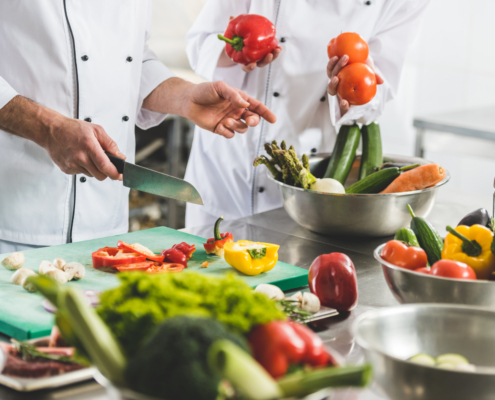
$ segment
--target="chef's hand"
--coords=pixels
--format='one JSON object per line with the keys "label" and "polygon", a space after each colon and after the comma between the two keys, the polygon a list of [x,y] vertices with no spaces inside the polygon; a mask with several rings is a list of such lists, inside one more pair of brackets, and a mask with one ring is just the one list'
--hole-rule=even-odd
{"label": "chef's hand", "polygon": [[[332,57],[329,61],[327,65],[327,74],[330,81],[328,85],[328,93],[333,96],[336,96],[339,83],[338,73],[347,65],[349,58],[346,54],[339,59],[337,56]],[[382,84],[384,81],[381,76],[377,74],[374,67],[374,63],[370,55],[365,63],[370,66],[375,73],[377,84]],[[349,103],[345,100],[338,97],[339,101],[339,105],[342,116],[348,111],[350,107]]]}
{"label": "chef's hand", "polygon": [[[242,70],[246,72],[252,71],[257,67],[263,67],[269,64],[275,60],[279,55],[282,49],[279,45],[278,47],[268,54],[260,61],[256,63],[252,63],[241,66]],[[238,64],[231,60],[227,54],[224,48],[221,54],[217,63],[217,67],[229,67],[234,66]]]}

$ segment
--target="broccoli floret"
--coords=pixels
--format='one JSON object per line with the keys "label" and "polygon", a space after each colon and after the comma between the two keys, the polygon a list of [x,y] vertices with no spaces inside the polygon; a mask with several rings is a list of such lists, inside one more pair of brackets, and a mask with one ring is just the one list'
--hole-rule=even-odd
{"label": "broccoli floret", "polygon": [[227,339],[247,351],[248,347],[243,338],[228,331],[222,323],[210,318],[203,318],[179,316],[167,320],[161,324],[133,357],[129,361],[125,375],[128,386],[134,391],[158,398],[172,400],[185,399],[208,400],[215,400],[219,392],[220,377],[211,372],[207,364],[207,352],[211,345],[219,339]]}

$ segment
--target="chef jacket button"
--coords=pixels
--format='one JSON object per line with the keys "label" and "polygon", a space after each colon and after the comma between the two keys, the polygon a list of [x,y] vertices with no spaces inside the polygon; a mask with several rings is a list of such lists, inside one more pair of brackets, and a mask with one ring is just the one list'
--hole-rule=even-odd
{"label": "chef jacket button", "polygon": [[320,102],[324,102],[326,98],[326,96],[322,96],[320,99]]}
{"label": "chef jacket button", "polygon": [[84,119],[84,121],[89,122],[91,123],[92,121],[92,119],[88,117]]}
{"label": "chef jacket button", "polygon": [[127,122],[129,119],[129,117],[127,116],[123,116],[122,119],[123,121]]}
{"label": "chef jacket button", "polygon": [[132,62],[133,60],[134,59],[130,56],[126,58],[127,63],[128,62]]}
{"label": "chef jacket button", "polygon": [[84,176],[80,178],[80,182],[83,183],[85,183],[87,179],[86,180],[86,176],[85,178]]}
{"label": "chef jacket button", "polygon": [[280,93],[279,95],[279,92],[274,92],[273,95],[275,97],[279,97]]}
{"label": "chef jacket button", "polygon": [[373,3],[369,0],[367,0],[365,3],[365,5],[369,5],[368,6],[372,4]]}
{"label": "chef jacket button", "polygon": [[311,153],[316,153],[317,152],[317,148],[312,148],[311,151]]}
{"label": "chef jacket button", "polygon": [[86,55],[84,55],[80,58],[84,61],[86,61],[90,58]]}
{"label": "chef jacket button", "polygon": [[284,37],[283,37],[279,40],[283,43],[286,42],[286,38]]}
{"label": "chef jacket button", "polygon": [[263,188],[265,187],[260,187],[258,190],[259,193],[263,193],[265,189]]}

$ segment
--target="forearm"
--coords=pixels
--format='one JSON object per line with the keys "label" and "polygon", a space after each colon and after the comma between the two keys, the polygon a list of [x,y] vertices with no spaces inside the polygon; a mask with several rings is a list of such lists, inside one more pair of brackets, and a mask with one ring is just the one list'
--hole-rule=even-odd
{"label": "forearm", "polygon": [[175,78],[170,78],[163,82],[145,98],[142,108],[152,111],[167,114],[173,114],[181,116],[185,116],[185,107],[190,90],[196,85],[192,83],[179,78],[173,77]]}
{"label": "forearm", "polygon": [[59,120],[64,117],[57,112],[18,95],[15,97],[0,110],[0,129],[9,133],[32,141],[43,147],[49,135],[55,121]]}

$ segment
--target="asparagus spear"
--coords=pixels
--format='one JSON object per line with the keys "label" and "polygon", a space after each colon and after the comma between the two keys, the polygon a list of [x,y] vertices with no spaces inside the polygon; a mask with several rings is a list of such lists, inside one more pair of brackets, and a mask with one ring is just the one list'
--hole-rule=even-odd
{"label": "asparagus spear", "polygon": [[256,167],[262,164],[264,164],[269,170],[277,181],[282,179],[282,173],[276,167],[274,162],[263,155],[262,155],[254,159],[253,167],[254,166]]}
{"label": "asparagus spear", "polygon": [[309,159],[307,155],[303,153],[302,160],[303,167],[309,171],[310,167],[309,166]]}
{"label": "asparagus spear", "polygon": [[282,141],[280,146],[282,150],[286,150],[287,148],[285,141],[284,139],[283,141]]}

